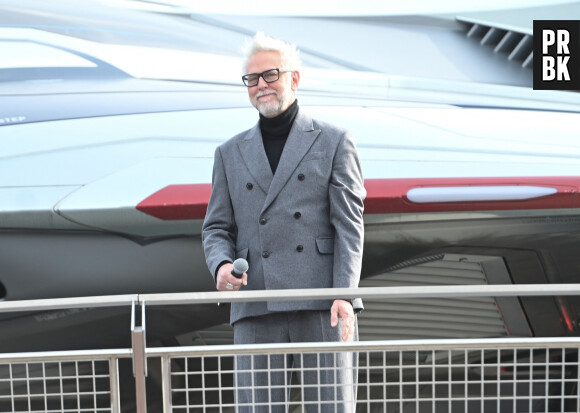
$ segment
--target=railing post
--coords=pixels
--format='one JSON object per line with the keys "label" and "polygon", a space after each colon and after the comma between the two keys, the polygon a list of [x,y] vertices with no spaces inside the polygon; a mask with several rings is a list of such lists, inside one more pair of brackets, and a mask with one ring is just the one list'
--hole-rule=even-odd
{"label": "railing post", "polygon": [[146,394],[147,361],[145,353],[146,347],[145,322],[145,302],[142,303],[142,317],[141,326],[136,326],[135,319],[135,301],[132,305],[131,326],[133,361],[133,372],[135,379],[136,403],[137,413],[147,413]]}
{"label": "railing post", "polygon": [[120,391],[119,368],[119,357],[109,358],[110,385],[111,393],[111,409],[113,413],[121,413],[120,404]]}
{"label": "railing post", "polygon": [[161,357],[162,379],[162,392],[163,400],[164,412],[167,413],[171,412],[172,405],[171,384],[171,357],[166,355]]}

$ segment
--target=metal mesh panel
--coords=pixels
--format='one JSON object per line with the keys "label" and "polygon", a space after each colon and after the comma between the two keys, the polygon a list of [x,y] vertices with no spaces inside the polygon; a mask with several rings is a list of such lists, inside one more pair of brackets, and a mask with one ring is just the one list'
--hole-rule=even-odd
{"label": "metal mesh panel", "polygon": [[233,406],[233,356],[218,357],[198,357],[176,358],[172,359],[171,368],[171,385],[172,395],[171,400],[175,412],[188,412],[187,407],[201,409],[219,406],[225,408]]}
{"label": "metal mesh panel", "polygon": [[[353,404],[354,394],[346,394],[335,385],[340,375],[348,374],[347,369],[336,367],[343,352],[327,352],[298,354],[296,363],[303,367],[292,366],[287,354],[254,354],[234,356],[214,356],[174,358],[171,361],[171,404],[174,412],[202,411],[207,412],[232,412],[235,406],[242,412],[267,411],[301,411],[309,406],[316,408],[320,405],[325,406],[326,411],[339,411],[337,405],[342,402]],[[353,389],[352,380],[346,380],[351,383],[350,390]],[[241,383],[245,375],[246,380]]]}
{"label": "metal mesh panel", "polygon": [[359,410],[370,412],[451,412],[456,413],[481,412],[578,412],[578,349],[497,349],[448,350],[364,352],[360,354],[361,368],[360,373],[361,383],[359,387]]}
{"label": "metal mesh panel", "polygon": [[[471,413],[476,412],[580,412],[578,388],[579,347],[510,347],[428,348],[419,344],[416,348],[392,349],[387,345],[380,349],[365,350],[363,345],[357,352],[359,361],[356,412],[422,413],[435,412]],[[228,346],[231,350],[220,355],[208,354],[167,357],[169,391],[167,411],[180,412],[234,412],[237,402],[239,411],[256,412],[274,412],[277,405],[290,412],[317,411],[319,405],[330,407],[319,411],[343,411],[333,405],[340,398],[334,390],[330,392],[330,399],[320,395],[327,385],[320,382],[321,372],[328,370],[334,375],[346,372],[343,368],[321,367],[320,354],[335,356],[341,352],[299,350],[299,357],[314,357],[316,361],[314,367],[305,368],[287,364],[287,352],[248,353],[236,356],[236,346]],[[251,384],[240,390],[248,390],[252,399],[243,401],[235,382],[241,374],[249,375]],[[255,368],[255,359],[266,357],[266,367]],[[322,402],[305,401],[307,392],[316,392],[314,400],[326,400]],[[314,381],[298,380],[306,374],[315,377]],[[246,358],[246,362],[240,365],[240,357]]]}
{"label": "metal mesh panel", "polygon": [[112,360],[88,360],[86,361],[48,361],[14,362],[0,363],[0,412],[113,412],[113,392],[111,384],[111,374],[116,365]]}

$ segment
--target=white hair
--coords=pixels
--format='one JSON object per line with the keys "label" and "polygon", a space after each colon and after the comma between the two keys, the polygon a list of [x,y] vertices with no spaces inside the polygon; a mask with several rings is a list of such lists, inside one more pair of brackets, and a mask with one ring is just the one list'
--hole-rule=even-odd
{"label": "white hair", "polygon": [[301,67],[300,54],[295,44],[288,43],[280,39],[273,38],[262,32],[257,32],[253,38],[249,39],[244,49],[245,54],[245,58],[243,70],[245,71],[248,62],[251,57],[257,53],[273,51],[280,53],[282,69],[295,71],[299,71]]}

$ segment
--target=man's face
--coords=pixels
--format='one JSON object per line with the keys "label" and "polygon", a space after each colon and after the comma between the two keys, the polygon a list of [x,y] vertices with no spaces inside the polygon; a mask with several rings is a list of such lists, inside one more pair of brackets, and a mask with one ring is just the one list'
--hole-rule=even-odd
{"label": "man's face", "polygon": [[[277,116],[286,110],[294,100],[299,78],[298,72],[280,73],[279,80],[268,83],[260,76],[257,86],[248,87],[248,92],[251,103],[264,117],[271,118]],[[261,73],[267,70],[278,68],[283,70],[287,68],[281,67],[281,58],[279,52],[258,52],[249,58],[246,68],[246,73]]]}

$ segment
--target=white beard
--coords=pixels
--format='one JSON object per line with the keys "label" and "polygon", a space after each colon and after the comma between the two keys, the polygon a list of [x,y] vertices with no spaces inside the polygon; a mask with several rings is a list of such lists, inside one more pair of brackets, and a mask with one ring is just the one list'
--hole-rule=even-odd
{"label": "white beard", "polygon": [[[266,91],[259,92],[255,97],[254,101],[252,102],[254,106],[263,116],[268,117],[274,117],[282,113],[284,107],[284,110],[289,106],[292,101],[292,97],[291,93],[285,94],[280,94],[274,90],[264,90]],[[258,97],[272,93],[276,96],[276,100],[272,102],[266,103],[261,103]]]}

